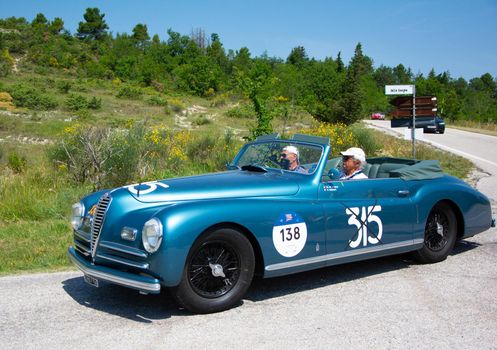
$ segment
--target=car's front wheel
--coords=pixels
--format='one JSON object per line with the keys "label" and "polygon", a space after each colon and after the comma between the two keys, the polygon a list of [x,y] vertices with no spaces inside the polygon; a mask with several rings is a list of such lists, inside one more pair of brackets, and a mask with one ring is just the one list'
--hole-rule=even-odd
{"label": "car's front wheel", "polygon": [[452,250],[455,244],[457,237],[457,222],[456,217],[451,207],[445,203],[438,203],[431,211],[426,222],[424,238],[424,244],[422,248],[414,253],[416,259],[423,263],[433,263],[445,260]]}
{"label": "car's front wheel", "polygon": [[189,253],[181,282],[177,287],[171,289],[172,294],[179,304],[194,313],[207,313],[216,312],[228,309],[239,303],[252,281],[255,265],[255,257],[250,241],[241,233],[232,229],[227,228],[214,231],[201,236],[193,246]]}

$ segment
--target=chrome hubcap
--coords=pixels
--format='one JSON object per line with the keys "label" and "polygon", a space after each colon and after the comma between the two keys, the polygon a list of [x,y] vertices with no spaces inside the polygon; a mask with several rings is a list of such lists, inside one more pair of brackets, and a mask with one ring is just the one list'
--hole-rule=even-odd
{"label": "chrome hubcap", "polygon": [[438,235],[443,236],[444,230],[443,224],[442,226],[441,224],[437,222],[436,224],[437,226],[436,230]]}
{"label": "chrome hubcap", "polygon": [[224,273],[223,268],[220,264],[215,264],[209,263],[209,267],[211,268],[212,275],[215,277],[221,277],[225,278],[226,277]]}

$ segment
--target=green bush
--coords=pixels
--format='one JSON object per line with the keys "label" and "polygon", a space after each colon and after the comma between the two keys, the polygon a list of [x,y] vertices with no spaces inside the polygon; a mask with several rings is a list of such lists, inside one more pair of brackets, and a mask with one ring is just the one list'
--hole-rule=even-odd
{"label": "green bush", "polygon": [[101,109],[102,105],[102,99],[100,98],[96,98],[94,95],[88,102],[88,108],[96,110]]}
{"label": "green bush", "polygon": [[88,108],[88,103],[87,99],[83,96],[78,94],[70,94],[66,100],[66,105],[69,110],[73,111],[77,111]]}
{"label": "green bush", "polygon": [[24,172],[26,168],[27,162],[26,158],[23,156],[18,155],[16,152],[12,152],[8,157],[8,167],[16,173],[22,173]]}
{"label": "green bush", "polygon": [[228,102],[226,94],[221,94],[214,97],[213,98],[210,104],[211,107],[224,107]]}
{"label": "green bush", "polygon": [[117,94],[118,99],[119,98],[128,99],[139,99],[142,97],[143,93],[141,89],[140,88],[128,85],[123,85],[119,90]]}
{"label": "green bush", "polygon": [[193,124],[198,125],[196,126],[206,125],[211,123],[211,120],[207,117],[203,115],[200,115],[193,120]]}
{"label": "green bush", "polygon": [[72,84],[70,81],[64,80],[60,80],[56,82],[56,86],[57,90],[61,93],[66,94],[68,93],[72,86]]}
{"label": "green bush", "polygon": [[240,106],[236,106],[226,111],[225,114],[228,117],[236,119],[250,119],[254,117],[255,113],[254,109],[249,105],[242,105]]}
{"label": "green bush", "polygon": [[179,113],[186,109],[186,108],[182,101],[178,99],[170,99],[168,103],[169,107],[170,110],[176,113]]}
{"label": "green bush", "polygon": [[167,107],[168,105],[168,100],[158,95],[154,95],[147,100],[147,103],[150,105],[159,106],[163,106]]}
{"label": "green bush", "polygon": [[77,183],[91,183],[95,188],[114,187],[120,186],[138,177],[143,158],[142,153],[146,148],[142,146],[144,141],[143,128],[138,126],[130,129],[117,129],[77,126],[66,130],[64,137],[59,143],[52,146],[48,149],[49,159],[60,168],[65,168]]}
{"label": "green bush", "polygon": [[95,117],[94,116],[89,109],[82,109],[77,111],[76,112],[77,120],[82,122],[86,122],[91,120]]}
{"label": "green bush", "polygon": [[358,144],[364,151],[366,155],[371,156],[376,154],[381,147],[380,143],[377,140],[374,133],[369,129],[357,124],[355,124],[350,127],[351,131]]}
{"label": "green bush", "polygon": [[86,109],[100,109],[102,105],[102,101],[101,98],[92,97],[89,101],[84,96],[77,94],[70,94],[66,101],[66,105],[69,110],[74,111],[80,111]]}
{"label": "green bush", "polygon": [[21,84],[11,86],[8,91],[13,98],[14,104],[18,107],[24,107],[32,109],[45,110],[49,110],[53,109],[57,107],[57,101],[51,96],[47,94],[42,93],[35,89]]}

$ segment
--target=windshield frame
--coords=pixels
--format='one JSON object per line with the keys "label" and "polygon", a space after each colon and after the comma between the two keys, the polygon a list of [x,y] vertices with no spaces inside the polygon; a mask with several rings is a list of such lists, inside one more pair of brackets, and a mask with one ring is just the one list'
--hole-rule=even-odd
{"label": "windshield frame", "polygon": [[[248,149],[251,147],[262,144],[271,144],[270,149],[277,149],[281,150],[284,146],[289,146],[291,145],[299,147],[306,146],[320,151],[320,155],[318,161],[311,163],[314,164],[312,167],[312,172],[304,173],[284,169],[280,166],[279,168],[262,166],[259,164],[253,164],[261,167],[263,169],[268,172],[275,172],[287,174],[295,174],[303,176],[314,176],[319,169],[327,152],[325,145],[314,143],[289,139],[265,139],[267,140],[253,141],[245,144],[236,155],[233,161],[229,166],[235,169],[241,169],[239,162]],[[266,160],[271,161],[269,153]]]}

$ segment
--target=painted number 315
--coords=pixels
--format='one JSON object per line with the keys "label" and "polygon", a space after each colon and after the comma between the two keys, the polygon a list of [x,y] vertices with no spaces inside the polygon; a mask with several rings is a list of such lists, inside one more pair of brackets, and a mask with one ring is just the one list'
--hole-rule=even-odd
{"label": "painted number 315", "polygon": [[[367,246],[367,244],[377,244],[381,239],[383,231],[383,226],[380,217],[372,213],[381,211],[381,206],[369,206],[367,207],[355,207],[346,209],[346,214],[350,216],[348,223],[350,225],[355,225],[357,228],[357,235],[356,239],[349,242],[349,246],[352,248],[358,247],[362,241],[363,246]],[[375,222],[378,227],[378,233],[375,235],[367,223]]]}

